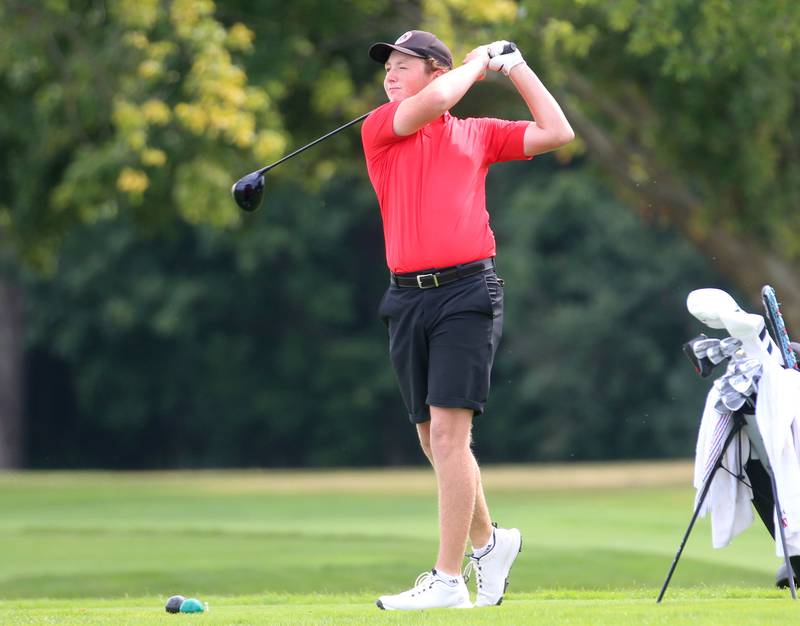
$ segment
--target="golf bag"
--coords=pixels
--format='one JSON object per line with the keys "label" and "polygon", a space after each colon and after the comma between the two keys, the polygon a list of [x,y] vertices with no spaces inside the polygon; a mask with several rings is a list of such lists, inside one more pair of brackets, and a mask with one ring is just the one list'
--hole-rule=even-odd
{"label": "golf bag", "polygon": [[[800,572],[800,558],[789,554],[800,554],[800,489],[791,487],[800,477],[800,421],[800,372],[795,371],[796,364],[774,291],[767,285],[762,291],[767,319],[778,344],[769,337],[763,317],[745,313],[727,293],[714,288],[693,291],[686,300],[691,314],[711,328],[727,330],[731,336],[721,340],[699,335],[682,347],[698,373],[705,378],[722,362],[728,361],[727,371],[715,381],[708,395],[698,438],[694,483],[698,491],[693,515],[657,600],[661,601],[697,518],[712,509],[712,540],[715,547],[722,547],[752,522],[753,507],[776,542],[777,553],[785,558],[776,580],[780,587],[784,580],[796,600],[795,577],[788,572]],[[780,503],[779,492],[788,502]],[[711,492],[711,506],[706,500]]]}

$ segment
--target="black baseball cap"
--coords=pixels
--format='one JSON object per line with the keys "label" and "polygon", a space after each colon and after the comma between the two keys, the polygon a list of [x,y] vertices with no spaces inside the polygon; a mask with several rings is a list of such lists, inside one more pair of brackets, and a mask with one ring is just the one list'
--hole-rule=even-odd
{"label": "black baseball cap", "polygon": [[452,69],[453,65],[451,52],[446,45],[430,32],[415,30],[411,30],[400,36],[394,44],[384,43],[385,42],[376,43],[370,47],[369,52],[370,57],[380,63],[386,63],[393,50],[421,58],[432,58]]}

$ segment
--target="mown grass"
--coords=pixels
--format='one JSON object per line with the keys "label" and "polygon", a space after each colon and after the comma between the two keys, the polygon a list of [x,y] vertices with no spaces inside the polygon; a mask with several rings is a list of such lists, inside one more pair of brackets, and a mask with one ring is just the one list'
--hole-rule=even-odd
{"label": "mown grass", "polygon": [[[711,550],[707,521],[698,523],[663,604],[654,601],[691,513],[692,499],[685,465],[631,465],[563,468],[555,485],[552,468],[486,468],[485,475],[492,512],[501,523],[518,526],[524,533],[524,548],[512,572],[511,585],[503,606],[493,610],[433,611],[412,615],[381,612],[374,607],[375,596],[407,588],[419,572],[433,566],[437,531],[434,481],[427,472],[241,472],[142,474],[72,473],[0,474],[0,624],[152,624],[199,621],[210,624],[531,624],[684,624],[766,624],[791,619],[798,608],[771,585],[778,563],[770,537],[757,523],[725,550]],[[165,599],[176,592],[210,602],[210,614],[170,616],[162,612]],[[656,476],[648,486],[642,476]]]}

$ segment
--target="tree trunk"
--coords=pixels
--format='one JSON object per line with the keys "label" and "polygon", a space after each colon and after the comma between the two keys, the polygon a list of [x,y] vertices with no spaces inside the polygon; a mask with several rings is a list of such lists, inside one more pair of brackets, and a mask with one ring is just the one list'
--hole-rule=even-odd
{"label": "tree trunk", "polygon": [[23,414],[23,332],[22,289],[8,277],[0,274],[0,470],[21,467],[23,462],[23,435],[24,431]]}

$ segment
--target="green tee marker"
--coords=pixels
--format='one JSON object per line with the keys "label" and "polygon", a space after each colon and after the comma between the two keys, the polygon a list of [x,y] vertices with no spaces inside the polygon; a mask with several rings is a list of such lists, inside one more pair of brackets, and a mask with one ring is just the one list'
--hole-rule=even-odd
{"label": "green tee marker", "polygon": [[198,599],[192,598],[188,598],[181,603],[180,610],[181,613],[200,613],[204,611],[204,608],[202,604]]}

